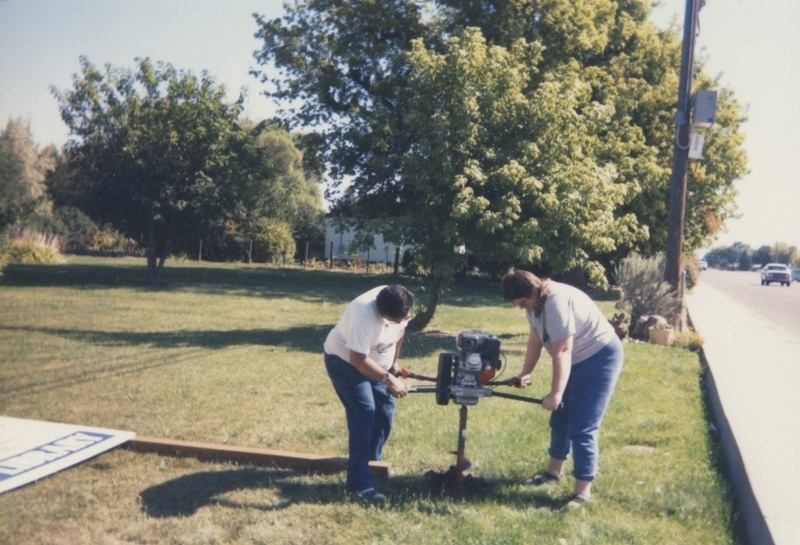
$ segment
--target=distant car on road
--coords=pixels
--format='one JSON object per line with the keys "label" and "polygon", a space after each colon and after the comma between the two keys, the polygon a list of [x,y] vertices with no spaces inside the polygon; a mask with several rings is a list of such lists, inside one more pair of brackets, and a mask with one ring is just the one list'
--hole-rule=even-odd
{"label": "distant car on road", "polygon": [[792,269],[791,275],[792,277],[792,281],[799,282],[800,282],[800,269]]}
{"label": "distant car on road", "polygon": [[785,264],[771,263],[764,266],[761,270],[761,285],[768,285],[772,282],[778,282],[782,285],[790,286],[792,279],[790,269]]}
{"label": "distant car on road", "polygon": [[707,270],[708,266],[708,263],[704,260],[700,260],[699,263],[699,270],[704,271],[702,270]]}

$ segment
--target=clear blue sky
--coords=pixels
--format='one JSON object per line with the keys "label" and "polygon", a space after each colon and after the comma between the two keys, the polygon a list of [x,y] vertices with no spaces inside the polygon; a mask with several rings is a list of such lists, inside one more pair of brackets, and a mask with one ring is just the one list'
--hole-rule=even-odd
{"label": "clear blue sky", "polygon": [[[247,71],[256,66],[252,53],[261,45],[253,36],[256,26],[252,12],[276,18],[283,12],[282,0],[0,0],[0,123],[4,127],[10,116],[29,119],[36,142],[61,146],[68,136],[48,87],[70,88],[72,75],[80,71],[78,56],[85,55],[96,66],[134,67],[135,57],[149,57],[198,74],[205,69],[227,87],[231,101],[237,98],[241,86],[249,87],[246,115],[256,120],[274,115],[273,105],[260,94],[264,87]],[[741,241],[755,247],[780,241],[800,246],[800,210],[798,206],[800,161],[800,113],[795,96],[800,86],[800,0],[708,0],[701,12],[697,54],[708,57],[707,72],[722,75],[721,84],[733,88],[740,103],[747,105],[749,120],[744,127],[751,174],[736,183],[740,193],[737,199],[742,218],[728,222],[728,232],[721,235],[716,245]],[[685,0],[662,0],[662,5],[654,11],[653,20],[664,27],[674,16],[682,24]]]}
{"label": "clear blue sky", "polygon": [[226,87],[230,101],[236,100],[242,86],[248,87],[247,115],[255,119],[270,117],[276,112],[270,101],[260,94],[264,86],[247,72],[257,66],[252,54],[260,45],[254,36],[258,26],[251,15],[255,12],[274,19],[282,15],[282,0],[0,0],[0,122],[4,128],[9,117],[29,118],[34,138],[42,145],[53,143],[60,147],[67,139],[67,130],[60,117],[56,102],[49,90],[50,85],[62,90],[72,87],[72,75],[80,72],[79,56],[84,55],[99,69],[106,65],[134,69],[137,56],[170,63],[178,69],[189,70],[198,75],[205,69]]}

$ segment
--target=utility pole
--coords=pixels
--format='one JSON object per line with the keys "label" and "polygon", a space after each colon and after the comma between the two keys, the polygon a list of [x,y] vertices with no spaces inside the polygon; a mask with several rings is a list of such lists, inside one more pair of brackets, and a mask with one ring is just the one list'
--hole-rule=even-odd
{"label": "utility pole", "polygon": [[676,118],[676,128],[674,145],[669,216],[669,226],[665,264],[665,280],[671,284],[674,291],[678,291],[681,284],[681,262],[685,215],[685,206],[687,187],[688,157],[691,138],[691,120],[690,116],[694,59],[694,49],[697,32],[697,16],[700,8],[705,4],[705,0],[686,0],[678,100]]}

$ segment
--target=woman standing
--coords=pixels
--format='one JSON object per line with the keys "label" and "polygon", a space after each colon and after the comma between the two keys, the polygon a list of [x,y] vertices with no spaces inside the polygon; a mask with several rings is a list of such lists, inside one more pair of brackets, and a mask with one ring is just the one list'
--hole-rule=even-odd
{"label": "woman standing", "polygon": [[598,472],[599,448],[598,436],[601,423],[621,370],[623,361],[623,347],[611,326],[594,303],[585,293],[571,286],[538,277],[531,273],[512,268],[504,276],[501,282],[503,297],[526,311],[530,329],[523,367],[516,380],[518,386],[524,388],[530,381],[530,375],[539,361],[543,347],[550,355],[554,364],[550,392],[543,398],[542,407],[552,412],[550,419],[551,437],[549,450],[550,460],[546,470],[525,482],[531,485],[539,485],[562,479],[564,464],[571,450],[574,458],[572,473],[576,480],[573,494],[568,504],[572,508],[590,500],[592,483]]}
{"label": "woman standing", "polygon": [[396,398],[407,395],[407,387],[398,379],[396,362],[414,301],[413,293],[399,284],[375,288],[359,296],[348,305],[337,324],[329,333],[324,345],[324,359],[328,374],[345,409],[349,436],[349,456],[347,472],[347,487],[352,499],[380,504],[385,498],[375,488],[369,466],[369,460],[381,460],[382,450],[391,430]]}

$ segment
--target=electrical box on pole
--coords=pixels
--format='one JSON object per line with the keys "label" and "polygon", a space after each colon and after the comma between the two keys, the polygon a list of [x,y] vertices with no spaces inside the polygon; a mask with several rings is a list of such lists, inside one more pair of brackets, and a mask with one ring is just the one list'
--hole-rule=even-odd
{"label": "electrical box on pole", "polygon": [[715,122],[717,98],[717,91],[713,90],[699,90],[696,94],[694,104],[693,115],[693,119],[692,123],[694,127],[703,128],[710,128]]}
{"label": "electrical box on pole", "polygon": [[690,144],[690,148],[688,154],[688,159],[698,160],[702,159],[705,135],[697,133],[692,133],[691,138]]}

